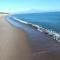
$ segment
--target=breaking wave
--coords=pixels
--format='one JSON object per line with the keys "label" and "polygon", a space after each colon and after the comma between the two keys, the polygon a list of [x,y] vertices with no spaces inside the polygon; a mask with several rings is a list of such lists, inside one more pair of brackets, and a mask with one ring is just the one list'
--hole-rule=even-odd
{"label": "breaking wave", "polygon": [[53,38],[51,39],[58,40],[56,41],[60,42],[60,34],[54,31],[47,29],[46,29],[41,26],[27,22],[16,18],[16,17],[10,15],[9,17],[14,18],[12,19],[18,22],[23,23],[29,25],[29,26],[34,28],[35,29],[39,30],[39,31],[44,33],[50,36],[51,37]]}

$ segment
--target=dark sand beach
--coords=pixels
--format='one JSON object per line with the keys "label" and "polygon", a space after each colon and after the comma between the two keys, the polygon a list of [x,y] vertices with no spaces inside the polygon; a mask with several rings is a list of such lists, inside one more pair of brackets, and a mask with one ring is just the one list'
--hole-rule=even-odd
{"label": "dark sand beach", "polygon": [[18,24],[18,28],[14,27],[16,26],[12,24],[14,23],[11,24],[10,22],[9,24],[7,19],[6,21],[4,17],[6,16],[4,16],[0,18],[0,22],[1,26],[0,31],[0,52],[1,52],[0,56],[0,60],[60,60],[60,43],[59,43],[51,38],[50,39],[50,35],[49,37],[48,35],[41,32],[32,27],[25,24],[19,22],[13,21],[14,22]]}

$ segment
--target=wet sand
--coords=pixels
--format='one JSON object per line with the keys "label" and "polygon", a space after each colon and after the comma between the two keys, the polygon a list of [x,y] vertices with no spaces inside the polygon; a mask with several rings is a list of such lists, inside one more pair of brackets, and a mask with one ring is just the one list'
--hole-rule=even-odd
{"label": "wet sand", "polygon": [[15,28],[16,27],[13,27],[6,21],[4,17],[5,17],[5,14],[0,14],[0,60],[32,60],[31,48],[30,47],[27,40],[27,36],[26,32],[23,31]]}
{"label": "wet sand", "polygon": [[[1,52],[0,56],[1,54],[0,58],[1,56],[0,60],[60,60],[60,43],[59,43],[51,38],[49,38],[51,37],[37,30],[32,27],[22,23],[12,20],[11,24],[8,23],[8,20],[4,21],[6,20],[3,18],[1,19],[0,17],[1,22],[0,20],[0,28],[1,26],[0,31],[0,42],[1,40],[0,44],[0,48],[1,46],[0,51]],[[33,59],[30,58],[34,57],[33,58]]]}
{"label": "wet sand", "polygon": [[19,28],[23,30],[27,33],[28,37],[27,35],[28,39],[28,40],[32,50],[33,60],[60,60],[60,43],[55,40],[54,40],[49,36],[46,34],[41,32],[34,28],[30,26],[17,21],[13,19],[12,20],[8,20],[14,27]]}

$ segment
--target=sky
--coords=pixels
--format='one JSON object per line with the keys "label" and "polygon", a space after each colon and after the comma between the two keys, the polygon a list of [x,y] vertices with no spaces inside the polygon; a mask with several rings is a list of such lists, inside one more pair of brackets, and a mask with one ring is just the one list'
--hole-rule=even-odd
{"label": "sky", "polygon": [[33,9],[32,10],[36,9],[42,11],[60,11],[60,0],[0,0],[0,11],[3,12],[19,12],[17,11],[21,12],[29,10]]}

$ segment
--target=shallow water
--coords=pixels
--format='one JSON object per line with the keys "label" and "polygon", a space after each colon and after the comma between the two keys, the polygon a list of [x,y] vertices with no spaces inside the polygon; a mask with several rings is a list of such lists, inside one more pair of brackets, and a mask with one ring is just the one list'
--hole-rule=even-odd
{"label": "shallow water", "polygon": [[56,31],[56,32],[60,33],[60,12],[50,12],[48,13],[36,13],[24,14],[16,14],[12,16],[14,16],[19,19],[20,19],[24,21],[26,21],[30,23],[36,24],[50,30]]}
{"label": "shallow water", "polygon": [[[20,22],[17,20],[16,21],[14,17],[9,18],[8,16],[9,19],[6,21],[9,21],[12,25],[16,27],[21,28],[27,32],[28,36],[29,44],[30,44],[32,49],[32,54],[34,55],[32,55],[34,59],[35,60],[60,60],[60,52],[59,54],[60,50],[60,45],[57,41],[52,39],[53,38],[49,38],[51,37],[35,29],[33,29],[26,24],[24,24]],[[26,29],[26,27],[27,27],[27,28]]]}

